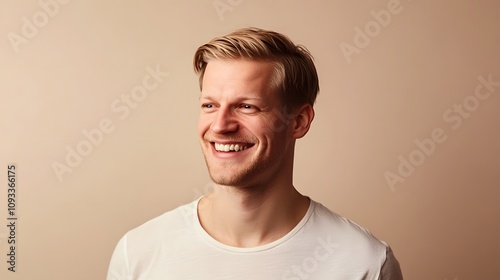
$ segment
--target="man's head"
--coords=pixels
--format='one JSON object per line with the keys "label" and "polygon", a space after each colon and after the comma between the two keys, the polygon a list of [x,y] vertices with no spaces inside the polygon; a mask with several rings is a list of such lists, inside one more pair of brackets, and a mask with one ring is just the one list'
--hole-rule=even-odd
{"label": "man's head", "polygon": [[272,81],[272,85],[276,93],[280,96],[283,106],[289,109],[295,108],[306,103],[313,105],[319,90],[319,84],[317,72],[311,55],[307,49],[301,45],[295,45],[289,38],[282,34],[276,32],[255,28],[243,28],[224,36],[215,38],[208,43],[198,48],[194,57],[194,67],[195,71],[199,76],[200,89],[202,90],[205,71],[209,61],[215,59],[246,59],[256,61],[264,61],[272,63],[274,67],[274,76]]}
{"label": "man's head", "polygon": [[283,35],[274,32],[257,29],[242,29],[225,36],[214,39],[209,43],[200,47],[195,54],[195,69],[200,75],[200,97],[201,109],[198,127],[202,148],[211,177],[217,184],[243,187],[270,185],[275,181],[291,185],[295,140],[306,134],[314,117],[313,106],[318,89],[318,79],[310,54],[302,47],[297,47]]}

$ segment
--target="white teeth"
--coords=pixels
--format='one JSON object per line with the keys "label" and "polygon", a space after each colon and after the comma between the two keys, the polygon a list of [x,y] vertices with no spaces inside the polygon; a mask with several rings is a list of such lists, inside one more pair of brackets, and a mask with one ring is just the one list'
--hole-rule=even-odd
{"label": "white teeth", "polygon": [[236,144],[223,144],[215,143],[215,148],[217,151],[221,151],[226,152],[234,151],[236,152],[245,150],[247,147],[247,146]]}

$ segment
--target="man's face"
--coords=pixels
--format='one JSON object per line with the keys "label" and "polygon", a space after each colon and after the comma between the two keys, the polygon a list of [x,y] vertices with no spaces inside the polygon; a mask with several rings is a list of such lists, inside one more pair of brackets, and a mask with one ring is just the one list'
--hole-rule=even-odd
{"label": "man's face", "polygon": [[271,86],[274,70],[273,65],[269,63],[245,60],[211,60],[208,64],[204,74],[202,90],[200,98],[201,108],[198,127],[201,144],[205,159],[210,175],[215,183],[222,185],[245,187],[265,184],[277,176],[281,176],[288,160],[293,152],[293,140],[286,125],[286,121],[283,117],[283,108],[279,97]]}

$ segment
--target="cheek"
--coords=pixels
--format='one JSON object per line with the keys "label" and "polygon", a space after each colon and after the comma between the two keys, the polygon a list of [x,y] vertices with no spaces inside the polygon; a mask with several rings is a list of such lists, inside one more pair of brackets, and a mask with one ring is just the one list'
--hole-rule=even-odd
{"label": "cheek", "polygon": [[261,121],[258,126],[260,131],[268,137],[273,138],[278,136],[278,135],[283,133],[286,129],[286,123],[281,120],[277,118],[266,118]]}
{"label": "cheek", "polygon": [[268,143],[268,145],[272,145],[274,150],[278,147],[280,149],[286,147],[287,138],[289,138],[290,131],[290,126],[286,122],[281,119],[277,118],[270,118],[265,122],[261,123],[260,129],[261,133],[261,137],[265,137],[265,138]]}
{"label": "cheek", "polygon": [[208,117],[206,116],[200,115],[198,122],[197,129],[198,127],[198,132],[201,136],[202,135],[209,129],[210,125],[210,121]]}
{"label": "cheek", "polygon": [[268,146],[269,145],[274,145],[273,141],[274,142],[279,139],[284,129],[283,127],[280,127],[280,124],[273,120],[265,119],[267,120],[262,120],[258,122],[247,124],[247,128],[254,136],[258,138],[261,144]]}

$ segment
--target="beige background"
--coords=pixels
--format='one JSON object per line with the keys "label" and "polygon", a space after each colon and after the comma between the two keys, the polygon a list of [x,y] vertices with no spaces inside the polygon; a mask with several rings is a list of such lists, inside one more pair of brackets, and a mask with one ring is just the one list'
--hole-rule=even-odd
{"label": "beige background", "polygon": [[[492,0],[432,1],[387,0],[365,1],[265,1],[261,0],[139,1],[40,1],[52,4],[45,19],[39,2],[2,0],[0,7],[0,95],[0,183],[0,219],[0,279],[70,279],[75,280],[104,279],[111,254],[117,241],[125,232],[149,219],[189,201],[211,189],[196,135],[198,87],[191,65],[195,49],[213,37],[241,27],[254,26],[276,30],[307,46],[315,56],[322,89],[316,107],[316,118],[309,134],[297,144],[295,183],[299,190],[372,231],[376,236],[390,243],[400,261],[406,279],[497,279],[500,272],[499,214],[500,156],[500,86],[494,86],[489,97],[474,104],[474,92],[481,76],[500,82],[500,3]],[[18,273],[8,273],[6,261],[6,222],[7,164],[14,162],[18,168]],[[446,136],[404,182],[398,182],[391,188],[384,177],[386,171],[398,175],[399,157],[418,156],[416,141],[431,137],[433,129],[441,129]],[[74,149],[87,140],[81,130],[95,130],[104,119],[109,119],[114,129],[59,180],[53,168],[54,163],[66,164],[67,147]],[[157,68],[169,73],[126,117],[111,107],[114,102],[121,106],[120,95],[129,96],[148,74],[146,67]],[[472,110],[466,118],[452,112],[453,122],[443,118],[443,114],[466,100]],[[377,12],[390,6],[393,12],[390,20],[377,30],[372,11]],[[367,25],[372,36],[362,45],[356,34],[356,27],[364,29]],[[360,49],[346,56],[340,47],[347,44]],[[23,26],[35,20],[39,26],[36,31]],[[459,120],[463,121],[456,130],[451,127]]]}

